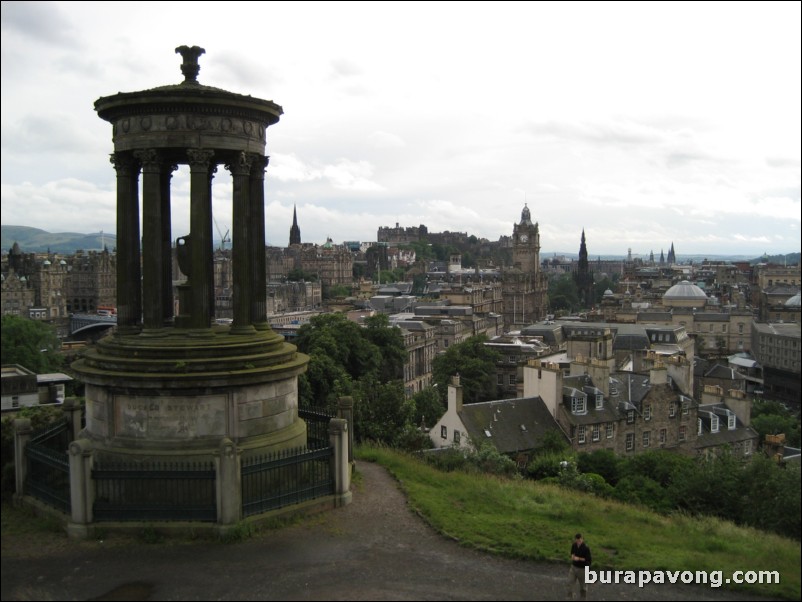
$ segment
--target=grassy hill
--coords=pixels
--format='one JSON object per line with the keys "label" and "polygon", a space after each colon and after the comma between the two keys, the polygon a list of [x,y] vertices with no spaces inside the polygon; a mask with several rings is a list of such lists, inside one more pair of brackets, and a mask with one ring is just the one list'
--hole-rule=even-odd
{"label": "grassy hill", "polygon": [[0,227],[0,246],[3,252],[8,252],[16,241],[19,245],[22,251],[28,253],[49,251],[55,253],[70,254],[79,249],[87,251],[92,250],[102,250],[104,244],[112,251],[116,246],[116,235],[112,233],[94,233],[86,234],[69,232],[53,233],[39,229],[25,226],[4,225]]}
{"label": "grassy hill", "polygon": [[467,546],[511,557],[565,562],[574,532],[582,532],[592,549],[594,569],[721,571],[725,579],[737,571],[779,571],[780,584],[723,585],[760,595],[800,600],[800,542],[712,518],[693,518],[682,515],[664,516],[641,508],[546,484],[458,472],[442,472],[410,456],[385,448],[363,447],[358,450],[359,459],[381,463],[398,479],[408,496],[410,505],[437,530]]}

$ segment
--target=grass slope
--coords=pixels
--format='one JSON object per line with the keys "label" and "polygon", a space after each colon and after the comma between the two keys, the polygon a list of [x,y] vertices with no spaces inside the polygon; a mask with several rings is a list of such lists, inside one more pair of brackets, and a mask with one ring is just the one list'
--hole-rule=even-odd
{"label": "grass slope", "polygon": [[682,515],[663,516],[645,509],[537,482],[501,479],[491,476],[439,471],[410,456],[385,448],[363,447],[358,450],[359,459],[381,463],[398,479],[408,496],[409,504],[437,530],[467,546],[511,557],[566,562],[574,532],[582,532],[592,549],[594,569],[722,571],[725,579],[736,571],[780,571],[780,584],[748,584],[727,586],[762,595],[800,600],[800,547],[799,542],[713,518],[695,518]]}

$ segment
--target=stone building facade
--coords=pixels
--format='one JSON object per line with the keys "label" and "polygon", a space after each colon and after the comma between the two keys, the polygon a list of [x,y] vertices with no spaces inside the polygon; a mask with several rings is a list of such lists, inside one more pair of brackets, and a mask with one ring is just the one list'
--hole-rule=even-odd
{"label": "stone building facade", "polygon": [[538,224],[532,222],[530,211],[526,205],[521,214],[521,222],[514,224],[512,240],[513,266],[504,270],[502,277],[503,321],[505,330],[513,330],[540,320],[546,315],[548,283],[546,274],[542,271],[540,263],[540,237]]}

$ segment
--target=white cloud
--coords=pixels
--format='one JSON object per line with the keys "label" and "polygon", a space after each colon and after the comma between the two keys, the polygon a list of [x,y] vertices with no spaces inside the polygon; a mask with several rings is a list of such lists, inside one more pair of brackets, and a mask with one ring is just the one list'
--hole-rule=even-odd
{"label": "white cloud", "polygon": [[[268,231],[281,242],[287,238],[292,203],[298,203],[302,232],[324,238],[372,240],[379,226],[398,223],[467,232],[491,239],[510,234],[525,201],[540,225],[542,249],[575,251],[584,226],[591,254],[642,252],[674,241],[680,252],[711,252],[798,251],[800,214],[800,4],[741,3],[727,7],[727,27],[721,27],[721,7],[709,5],[592,4],[580,10],[557,3],[497,3],[491,12],[482,5],[463,5],[457,28],[450,3],[368,5],[344,3],[314,5],[228,3],[224,12],[192,13],[178,3],[160,3],[158,20],[134,3],[3,3],[2,11],[2,178],[4,223],[24,222],[54,231],[69,223],[89,225],[108,217],[102,229],[113,230],[114,173],[106,156],[112,151],[111,126],[97,117],[92,104],[98,97],[181,82],[176,45],[197,44],[205,48],[199,79],[203,84],[276,101],[286,112],[270,130],[265,194],[277,213],[268,219]],[[173,180],[173,230],[185,229],[188,222],[188,182],[180,171]],[[221,168],[214,183],[215,218],[230,227],[230,182]],[[259,23],[262,36],[242,35],[249,22]],[[8,209],[7,200],[28,203]],[[74,201],[72,213],[59,208]]]}

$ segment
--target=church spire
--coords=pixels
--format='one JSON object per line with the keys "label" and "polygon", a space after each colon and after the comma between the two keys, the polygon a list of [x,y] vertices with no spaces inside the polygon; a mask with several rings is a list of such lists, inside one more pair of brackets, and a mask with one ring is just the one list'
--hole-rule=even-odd
{"label": "church spire", "polygon": [[294,204],[293,213],[293,222],[292,226],[290,230],[290,234],[289,245],[301,245],[301,240],[300,229],[297,222],[297,214],[296,207]]}

